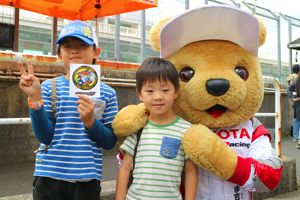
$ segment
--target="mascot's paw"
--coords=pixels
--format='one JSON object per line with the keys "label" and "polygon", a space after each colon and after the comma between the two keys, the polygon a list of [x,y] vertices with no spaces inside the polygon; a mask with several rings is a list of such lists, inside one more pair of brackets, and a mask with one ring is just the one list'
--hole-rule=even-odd
{"label": "mascot's paw", "polygon": [[233,175],[236,169],[238,156],[236,152],[228,147],[218,136],[206,127],[202,125],[194,125],[184,134],[183,141],[184,151],[194,163],[207,170],[221,179],[226,180],[230,179]]}
{"label": "mascot's paw", "polygon": [[128,135],[131,135],[136,132],[141,128],[145,126],[147,121],[147,111],[143,104],[139,104],[141,105],[130,105],[125,107],[121,110],[118,113],[115,117],[114,121],[112,123],[112,127],[114,132],[117,137],[117,145],[120,146]]}

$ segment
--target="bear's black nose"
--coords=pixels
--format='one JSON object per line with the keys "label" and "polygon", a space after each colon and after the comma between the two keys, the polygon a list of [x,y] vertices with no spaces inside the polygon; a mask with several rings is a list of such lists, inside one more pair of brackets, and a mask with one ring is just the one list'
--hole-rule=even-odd
{"label": "bear's black nose", "polygon": [[224,79],[211,79],[206,82],[206,89],[208,92],[209,93],[214,96],[220,96],[224,94],[229,90],[230,86],[230,82],[228,80]]}

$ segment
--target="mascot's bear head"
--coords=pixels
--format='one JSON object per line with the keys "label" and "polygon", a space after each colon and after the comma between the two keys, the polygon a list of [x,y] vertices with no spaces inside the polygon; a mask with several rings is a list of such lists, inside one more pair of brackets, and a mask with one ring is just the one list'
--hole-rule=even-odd
{"label": "mascot's bear head", "polygon": [[241,123],[254,115],[260,107],[263,99],[263,88],[264,90],[262,75],[258,58],[258,47],[264,43],[266,36],[266,29],[261,20],[249,13],[242,10],[227,6],[204,6],[204,7],[193,9],[175,17],[166,17],[155,24],[150,31],[150,42],[153,49],[160,52],[162,58],[165,58],[171,61],[177,69],[180,77],[180,88],[178,97],[173,107],[176,114],[193,124],[202,124],[210,128],[230,126]]}

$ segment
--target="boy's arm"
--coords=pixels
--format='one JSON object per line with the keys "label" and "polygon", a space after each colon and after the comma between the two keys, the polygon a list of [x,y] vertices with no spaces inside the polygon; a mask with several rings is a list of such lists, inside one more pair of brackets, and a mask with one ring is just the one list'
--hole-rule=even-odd
{"label": "boy's arm", "polygon": [[[40,108],[30,109],[31,122],[34,134],[38,141],[44,144],[49,144],[53,138],[55,121],[52,113],[47,113],[43,105]],[[22,63],[18,62],[19,69],[22,75],[19,83],[20,89],[24,91],[28,95],[28,99],[33,103],[39,102],[42,98],[42,91],[43,93],[44,106],[47,103],[44,98],[47,98],[45,93],[50,94],[45,88],[42,89],[40,82],[38,78],[34,76],[33,67],[30,60],[27,60],[28,74],[25,70]]]}
{"label": "boy's arm", "polygon": [[188,158],[185,162],[185,199],[188,200],[194,200],[196,196],[198,180],[198,173],[196,164],[195,164],[189,159]]}
{"label": "boy's arm", "polygon": [[91,139],[104,149],[109,150],[113,148],[115,146],[117,138],[116,137],[113,132],[112,127],[111,129],[111,124],[104,125],[99,121],[95,118],[94,119],[94,123],[92,127],[88,130],[86,129],[87,134],[89,135]]}
{"label": "boy's arm", "polygon": [[118,172],[116,187],[116,195],[115,200],[125,200],[127,191],[128,190],[127,186],[128,184],[131,167],[132,157],[130,154],[125,152],[123,158],[123,160]]}
{"label": "boy's arm", "polygon": [[114,118],[118,111],[118,107],[115,92],[113,92],[109,99],[106,103],[106,107],[104,113],[102,117],[102,122],[96,119],[93,114],[95,105],[93,103],[89,98],[83,95],[77,95],[79,96],[77,97],[82,98],[76,102],[81,105],[78,106],[78,111],[80,115],[80,118],[84,124],[86,128],[86,132],[91,138],[94,141],[101,147],[107,150],[111,149],[115,146],[117,138],[116,138],[111,127],[111,124]]}
{"label": "boy's arm", "polygon": [[53,117],[53,113],[47,113],[43,105],[40,109],[36,110],[29,108],[30,111],[31,123],[34,134],[38,141],[43,144],[50,144],[50,143],[52,140],[54,134],[54,130],[55,122]]}

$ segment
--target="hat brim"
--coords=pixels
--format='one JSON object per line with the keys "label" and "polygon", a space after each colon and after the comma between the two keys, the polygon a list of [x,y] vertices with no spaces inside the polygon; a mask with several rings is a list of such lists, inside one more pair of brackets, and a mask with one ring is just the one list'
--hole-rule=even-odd
{"label": "hat brim", "polygon": [[89,39],[87,39],[87,38],[80,35],[69,34],[67,35],[66,35],[58,39],[55,44],[57,45],[61,40],[67,37],[75,37],[79,39],[80,39],[86,43],[90,45],[94,45],[95,43],[95,42]]}
{"label": "hat brim", "polygon": [[258,21],[254,15],[246,11],[229,6],[219,5],[214,5],[212,6],[205,6],[198,8],[188,10],[172,19],[164,25],[160,33],[160,43],[161,45],[160,54],[162,58],[168,58],[181,48],[193,42],[205,40],[223,40],[230,41],[238,45],[257,56],[258,55],[259,39],[259,25]]}

